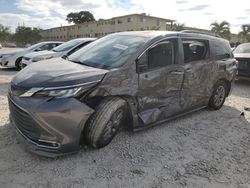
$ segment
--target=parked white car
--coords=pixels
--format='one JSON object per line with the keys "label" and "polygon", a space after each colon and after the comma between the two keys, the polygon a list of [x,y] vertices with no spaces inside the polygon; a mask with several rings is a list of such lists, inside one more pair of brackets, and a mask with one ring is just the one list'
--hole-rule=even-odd
{"label": "parked white car", "polygon": [[0,50],[2,48],[2,44],[0,42]]}
{"label": "parked white car", "polygon": [[62,44],[64,42],[54,41],[49,41],[45,42],[41,42],[24,49],[19,49],[15,51],[5,52],[2,54],[0,54],[0,65],[6,67],[15,67],[20,70],[21,69],[21,65],[22,57],[28,53],[37,51],[50,50],[55,47]]}
{"label": "parked white car", "polygon": [[74,39],[67,42],[59,46],[54,48],[50,51],[34,52],[27,54],[22,58],[22,63],[21,67],[23,68],[35,62],[42,61],[40,60],[45,60],[58,57],[68,56],[86,45],[95,40],[97,39],[95,38],[77,38],[79,39]]}

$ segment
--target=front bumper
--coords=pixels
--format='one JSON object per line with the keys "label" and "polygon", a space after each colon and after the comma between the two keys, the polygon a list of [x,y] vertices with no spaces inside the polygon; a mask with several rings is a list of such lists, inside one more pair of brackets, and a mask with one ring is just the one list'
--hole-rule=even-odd
{"label": "front bumper", "polygon": [[0,65],[3,66],[7,67],[8,65],[8,60],[5,58],[0,58]]}
{"label": "front bumper", "polygon": [[9,99],[10,119],[17,131],[19,136],[31,152],[40,155],[48,157],[55,157],[77,151],[80,147],[81,135],[88,117],[95,111],[83,103],[74,98],[56,99],[49,100],[48,98],[20,97],[9,94]]}

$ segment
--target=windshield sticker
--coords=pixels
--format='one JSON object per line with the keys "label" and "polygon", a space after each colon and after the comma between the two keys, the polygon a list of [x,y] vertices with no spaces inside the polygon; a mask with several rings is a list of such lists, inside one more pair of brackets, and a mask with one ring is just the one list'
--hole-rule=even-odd
{"label": "windshield sticker", "polygon": [[117,44],[112,47],[120,49],[123,50],[125,50],[129,47],[124,45],[118,44]]}

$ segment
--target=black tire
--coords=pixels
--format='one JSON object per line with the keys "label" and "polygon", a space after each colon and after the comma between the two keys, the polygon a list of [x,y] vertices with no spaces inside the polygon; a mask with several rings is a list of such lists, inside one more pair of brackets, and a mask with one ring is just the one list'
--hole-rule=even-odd
{"label": "black tire", "polygon": [[208,105],[211,109],[218,110],[222,107],[224,103],[227,96],[228,91],[228,87],[226,83],[223,81],[221,80],[219,81],[215,84],[213,92],[211,97],[210,98]]}
{"label": "black tire", "polygon": [[22,69],[21,65],[22,57],[20,57],[16,60],[15,65],[18,70],[20,70]]}
{"label": "black tire", "polygon": [[105,146],[109,144],[116,134],[124,122],[127,114],[126,101],[125,101],[118,97],[111,97],[113,98],[108,98],[103,100],[97,107],[95,112],[92,115],[88,121],[85,127],[84,132],[84,136],[86,140],[92,147],[96,148],[100,148]]}

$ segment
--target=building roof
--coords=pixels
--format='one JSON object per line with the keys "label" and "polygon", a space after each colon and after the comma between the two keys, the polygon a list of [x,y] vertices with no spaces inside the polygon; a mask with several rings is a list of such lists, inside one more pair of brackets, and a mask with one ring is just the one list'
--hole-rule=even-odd
{"label": "building roof", "polygon": [[175,22],[176,20],[169,19],[158,17],[147,15],[144,13],[140,14],[136,13],[132,14],[131,14],[115,17],[113,17],[109,19],[103,19],[104,21],[107,20],[115,19],[124,17],[135,16],[141,16],[148,17],[156,19],[160,19],[165,20],[169,22]]}

